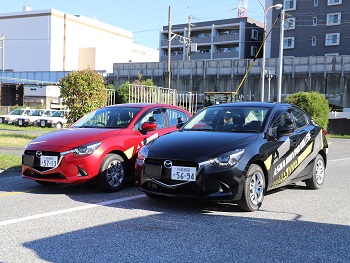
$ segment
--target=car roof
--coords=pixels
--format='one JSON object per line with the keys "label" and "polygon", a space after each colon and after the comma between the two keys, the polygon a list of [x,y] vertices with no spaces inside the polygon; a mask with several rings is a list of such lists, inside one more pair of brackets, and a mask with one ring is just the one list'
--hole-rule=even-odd
{"label": "car roof", "polygon": [[229,107],[259,107],[274,108],[282,106],[292,106],[292,105],[287,103],[269,102],[261,102],[252,101],[248,102],[233,102],[231,103],[217,104],[209,107],[216,107],[220,106]]}
{"label": "car roof", "polygon": [[181,109],[181,108],[170,104],[154,103],[124,103],[120,104],[116,104],[107,106],[101,108],[112,108],[119,107],[117,108],[123,107],[123,108],[127,107],[138,108],[144,108],[161,107],[176,108]]}

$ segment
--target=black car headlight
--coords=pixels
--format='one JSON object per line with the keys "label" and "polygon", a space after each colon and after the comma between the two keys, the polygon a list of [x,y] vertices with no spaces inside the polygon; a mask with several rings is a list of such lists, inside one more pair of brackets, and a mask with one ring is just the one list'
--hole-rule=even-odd
{"label": "black car headlight", "polygon": [[236,165],[241,158],[244,152],[244,149],[237,149],[237,150],[226,153],[219,156],[218,157],[211,160],[210,159],[210,164],[217,166],[232,166]]}
{"label": "black car headlight", "polygon": [[99,148],[99,147],[102,143],[100,142],[96,142],[98,143],[87,144],[89,145],[83,145],[76,148],[71,151],[73,154],[80,155],[88,155],[92,154],[95,150]]}

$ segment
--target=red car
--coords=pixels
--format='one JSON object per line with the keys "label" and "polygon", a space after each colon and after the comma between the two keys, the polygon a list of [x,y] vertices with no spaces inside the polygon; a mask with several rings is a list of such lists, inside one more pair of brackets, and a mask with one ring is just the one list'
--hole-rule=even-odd
{"label": "red car", "polygon": [[174,131],[192,116],[189,112],[176,106],[161,104],[121,104],[100,108],[84,116],[69,128],[48,133],[36,138],[27,145],[22,156],[22,178],[34,180],[40,184],[67,183],[83,183],[95,178],[102,190],[111,192],[120,190],[128,178],[133,179],[135,161],[138,150],[149,141],[162,135]]}

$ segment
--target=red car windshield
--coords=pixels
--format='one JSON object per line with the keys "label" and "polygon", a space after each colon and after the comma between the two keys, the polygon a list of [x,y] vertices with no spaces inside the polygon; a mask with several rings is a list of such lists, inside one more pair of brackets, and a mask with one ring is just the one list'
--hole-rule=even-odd
{"label": "red car windshield", "polygon": [[142,108],[122,108],[118,107],[110,108],[105,108],[99,109],[88,114],[83,117],[74,124],[71,128],[126,128],[131,121]]}

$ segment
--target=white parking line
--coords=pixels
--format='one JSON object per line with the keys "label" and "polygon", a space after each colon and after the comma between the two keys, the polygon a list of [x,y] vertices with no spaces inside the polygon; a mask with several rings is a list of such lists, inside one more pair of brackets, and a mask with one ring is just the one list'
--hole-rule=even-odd
{"label": "white parking line", "polygon": [[54,211],[46,213],[29,216],[20,218],[2,221],[0,221],[0,226],[10,225],[15,223],[27,221],[31,220],[36,219],[53,216],[77,211],[84,210],[100,206],[105,206],[117,203],[121,203],[121,202],[133,200],[145,197],[146,195],[144,194],[140,194],[142,195],[138,195],[111,200],[94,204],[91,204],[72,208]]}
{"label": "white parking line", "polygon": [[350,158],[345,158],[341,159],[337,159],[329,160],[326,162],[332,162],[339,161],[350,160]]}

